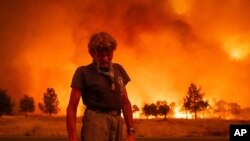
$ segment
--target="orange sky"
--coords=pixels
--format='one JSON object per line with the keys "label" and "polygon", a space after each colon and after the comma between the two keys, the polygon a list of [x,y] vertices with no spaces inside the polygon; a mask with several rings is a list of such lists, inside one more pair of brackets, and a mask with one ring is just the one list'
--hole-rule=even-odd
{"label": "orange sky", "polygon": [[146,102],[154,102],[161,100],[180,103],[185,95],[188,87],[191,82],[201,86],[206,99],[223,99],[227,101],[239,103],[243,107],[249,106],[250,62],[250,42],[249,38],[250,32],[249,7],[250,3],[246,0],[211,0],[207,1],[191,0],[148,0],[130,1],[107,0],[103,2],[96,0],[85,1],[81,0],[63,1],[37,0],[28,0],[18,1],[0,0],[0,61],[1,65],[0,74],[0,88],[8,89],[9,94],[17,100],[25,94],[32,95],[37,103],[41,101],[44,91],[49,87],[54,87],[59,98],[61,110],[64,115],[69,96],[71,79],[76,67],[90,63],[91,59],[87,51],[87,43],[90,35],[97,31],[106,31],[112,34],[118,41],[118,47],[115,53],[114,62],[122,63],[132,80],[127,87],[132,104],[142,105]]}

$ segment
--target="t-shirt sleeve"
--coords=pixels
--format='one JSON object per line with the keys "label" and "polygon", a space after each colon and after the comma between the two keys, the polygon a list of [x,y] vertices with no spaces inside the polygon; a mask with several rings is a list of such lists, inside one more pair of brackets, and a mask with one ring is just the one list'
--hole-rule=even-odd
{"label": "t-shirt sleeve", "polygon": [[120,71],[123,76],[124,81],[124,85],[125,87],[130,80],[131,80],[129,76],[125,70],[121,65],[119,65]]}
{"label": "t-shirt sleeve", "polygon": [[71,88],[75,87],[78,88],[83,89],[83,85],[84,81],[83,83],[84,79],[83,69],[84,68],[81,67],[77,68],[73,76],[71,84]]}

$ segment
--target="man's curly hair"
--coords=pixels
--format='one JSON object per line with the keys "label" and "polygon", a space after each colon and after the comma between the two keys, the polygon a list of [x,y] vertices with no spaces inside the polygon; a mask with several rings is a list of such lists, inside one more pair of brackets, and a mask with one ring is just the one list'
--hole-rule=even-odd
{"label": "man's curly hair", "polygon": [[96,33],[92,35],[88,44],[88,51],[91,55],[95,52],[98,51],[114,51],[116,49],[117,43],[116,41],[112,36],[105,32],[100,32]]}

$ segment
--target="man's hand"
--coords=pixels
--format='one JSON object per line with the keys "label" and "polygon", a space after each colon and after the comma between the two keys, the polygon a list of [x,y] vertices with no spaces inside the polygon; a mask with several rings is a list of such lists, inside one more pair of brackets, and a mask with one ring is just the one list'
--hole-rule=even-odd
{"label": "man's hand", "polygon": [[125,140],[126,141],[135,141],[135,135],[134,134],[130,134],[130,136],[129,134]]}

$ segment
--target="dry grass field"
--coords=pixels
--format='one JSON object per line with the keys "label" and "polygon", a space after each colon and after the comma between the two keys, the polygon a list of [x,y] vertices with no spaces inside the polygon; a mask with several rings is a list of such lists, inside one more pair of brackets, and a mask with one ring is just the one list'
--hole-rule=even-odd
{"label": "dry grass field", "polygon": [[[238,120],[231,120],[209,119],[169,119],[165,120],[159,119],[153,119],[149,120],[143,119],[135,119],[136,137],[215,137],[213,136],[222,137],[229,137],[229,124],[250,124],[250,121]],[[57,117],[33,116],[31,117],[13,116],[8,117],[4,116],[0,118],[0,136],[48,136],[63,137],[67,136],[65,121],[65,117]],[[77,121],[78,135],[81,127],[81,118],[78,118]]]}

